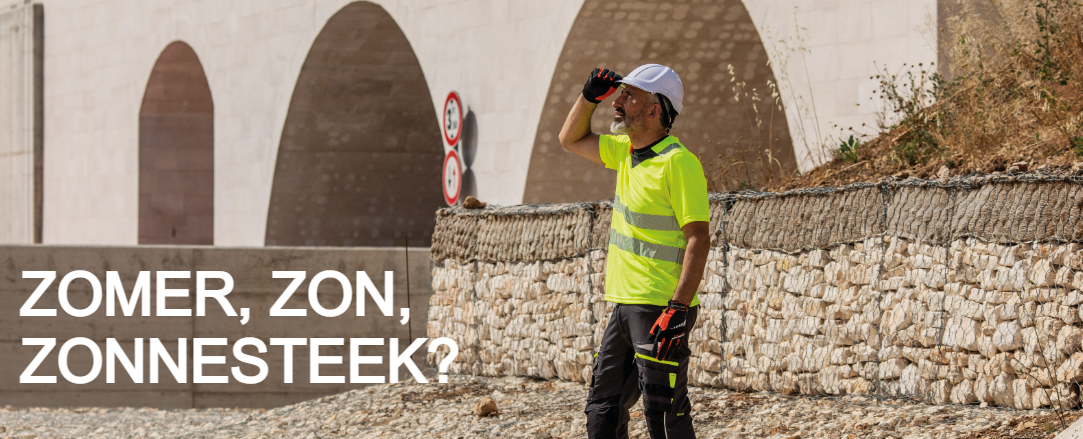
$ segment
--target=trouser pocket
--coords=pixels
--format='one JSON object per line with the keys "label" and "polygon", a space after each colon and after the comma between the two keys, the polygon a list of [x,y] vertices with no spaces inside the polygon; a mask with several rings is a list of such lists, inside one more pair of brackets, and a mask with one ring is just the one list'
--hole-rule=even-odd
{"label": "trouser pocket", "polygon": [[665,412],[671,411],[674,402],[677,377],[680,368],[677,362],[660,360],[637,353],[636,360],[639,373],[639,384],[642,396],[643,405],[646,410]]}

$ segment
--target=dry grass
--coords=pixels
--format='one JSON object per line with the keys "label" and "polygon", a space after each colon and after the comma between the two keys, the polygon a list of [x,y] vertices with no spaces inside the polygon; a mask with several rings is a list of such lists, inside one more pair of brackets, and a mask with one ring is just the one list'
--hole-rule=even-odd
{"label": "dry grass", "polygon": [[1067,172],[1083,155],[1083,4],[1074,0],[1005,1],[995,0],[961,0],[959,10],[948,21],[948,39],[953,42],[949,55],[951,78],[946,80],[931,66],[909,66],[900,74],[882,71],[880,93],[886,109],[880,120],[877,135],[846,156],[846,150],[837,151],[834,159],[811,171],[770,185],[773,190],[821,186],[836,186],[863,181],[877,181],[889,175],[931,178],[1043,168]]}
{"label": "dry grass", "polygon": [[[789,178],[786,168],[777,157],[782,147],[774,137],[776,126],[776,115],[782,116],[782,104],[778,86],[774,81],[768,80],[764,89],[759,90],[740,80],[732,65],[728,65],[729,86],[735,102],[742,105],[748,125],[748,137],[741,137],[729,148],[730,154],[702,157],[709,191],[718,192],[731,190],[754,189],[763,185],[769,186],[781,184]],[[716,145],[720,147],[725,147],[730,145]],[[777,123],[785,123],[781,119]],[[739,151],[746,152],[734,154]]]}

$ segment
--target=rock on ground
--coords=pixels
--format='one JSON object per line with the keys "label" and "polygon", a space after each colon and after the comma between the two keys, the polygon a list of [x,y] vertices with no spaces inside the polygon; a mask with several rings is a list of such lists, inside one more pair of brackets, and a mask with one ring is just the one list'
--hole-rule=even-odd
{"label": "rock on ground", "polygon": [[[585,438],[583,406],[587,391],[582,383],[514,377],[502,378],[452,376],[449,384],[402,383],[374,386],[270,410],[240,409],[163,410],[122,408],[58,409],[0,409],[0,438],[145,438],[168,437],[205,438],[502,438]],[[1083,413],[1040,410],[1024,411],[968,405],[929,405],[896,398],[881,399],[865,396],[822,397],[788,396],[766,393],[744,393],[718,389],[694,387],[690,388],[698,437],[711,438],[1051,438]],[[477,417],[473,406],[484,397],[491,397],[501,412],[489,417]],[[632,438],[647,438],[638,404],[632,415]]]}

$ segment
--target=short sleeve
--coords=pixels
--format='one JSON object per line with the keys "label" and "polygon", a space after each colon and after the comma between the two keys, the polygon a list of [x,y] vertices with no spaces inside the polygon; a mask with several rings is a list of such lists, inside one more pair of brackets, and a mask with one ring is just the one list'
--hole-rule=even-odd
{"label": "short sleeve", "polygon": [[676,152],[669,163],[665,176],[669,192],[670,201],[676,218],[681,228],[690,222],[701,221],[710,221],[706,179],[701,164],[695,155],[687,151]]}
{"label": "short sleeve", "polygon": [[601,135],[599,141],[599,154],[607,169],[618,170],[621,162],[630,154],[629,149],[631,145],[629,137],[625,135],[614,136],[610,135]]}

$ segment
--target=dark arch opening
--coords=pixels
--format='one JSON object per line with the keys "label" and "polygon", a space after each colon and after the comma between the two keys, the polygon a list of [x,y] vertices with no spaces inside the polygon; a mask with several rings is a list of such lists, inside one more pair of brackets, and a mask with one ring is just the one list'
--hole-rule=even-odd
{"label": "dark arch opening", "polygon": [[345,6],[329,19],[313,44],[301,70],[288,111],[278,153],[267,222],[266,244],[293,246],[401,246],[407,234],[411,245],[430,245],[435,222],[435,210],[443,204],[440,178],[443,150],[439,124],[421,67],[406,37],[390,15],[380,5],[358,1]]}
{"label": "dark arch opening", "polygon": [[[625,75],[643,63],[658,63],[670,66],[680,75],[685,88],[684,110],[677,119],[672,132],[687,147],[700,157],[713,190],[739,189],[743,181],[747,186],[760,187],[781,173],[792,173],[797,167],[784,110],[768,104],[773,101],[768,82],[775,82],[763,43],[741,0],[689,1],[659,2],[648,5],[610,0],[585,0],[567,38],[552,79],[535,138],[524,196],[525,203],[569,202],[612,198],[616,174],[565,151],[556,139],[569,110],[580,94],[586,77],[594,67],[607,67]],[[614,114],[609,98],[601,104],[592,119],[592,130],[607,135]],[[735,102],[733,86],[742,82],[748,95]],[[749,106],[753,88],[759,102],[758,115]],[[735,76],[729,73],[728,65],[733,65]]]}
{"label": "dark arch opening", "polygon": [[213,102],[207,79],[197,55],[188,44],[176,40],[162,51],[151,72],[139,112],[139,226],[138,240],[139,244],[183,244],[212,245],[214,226],[214,129]]}

